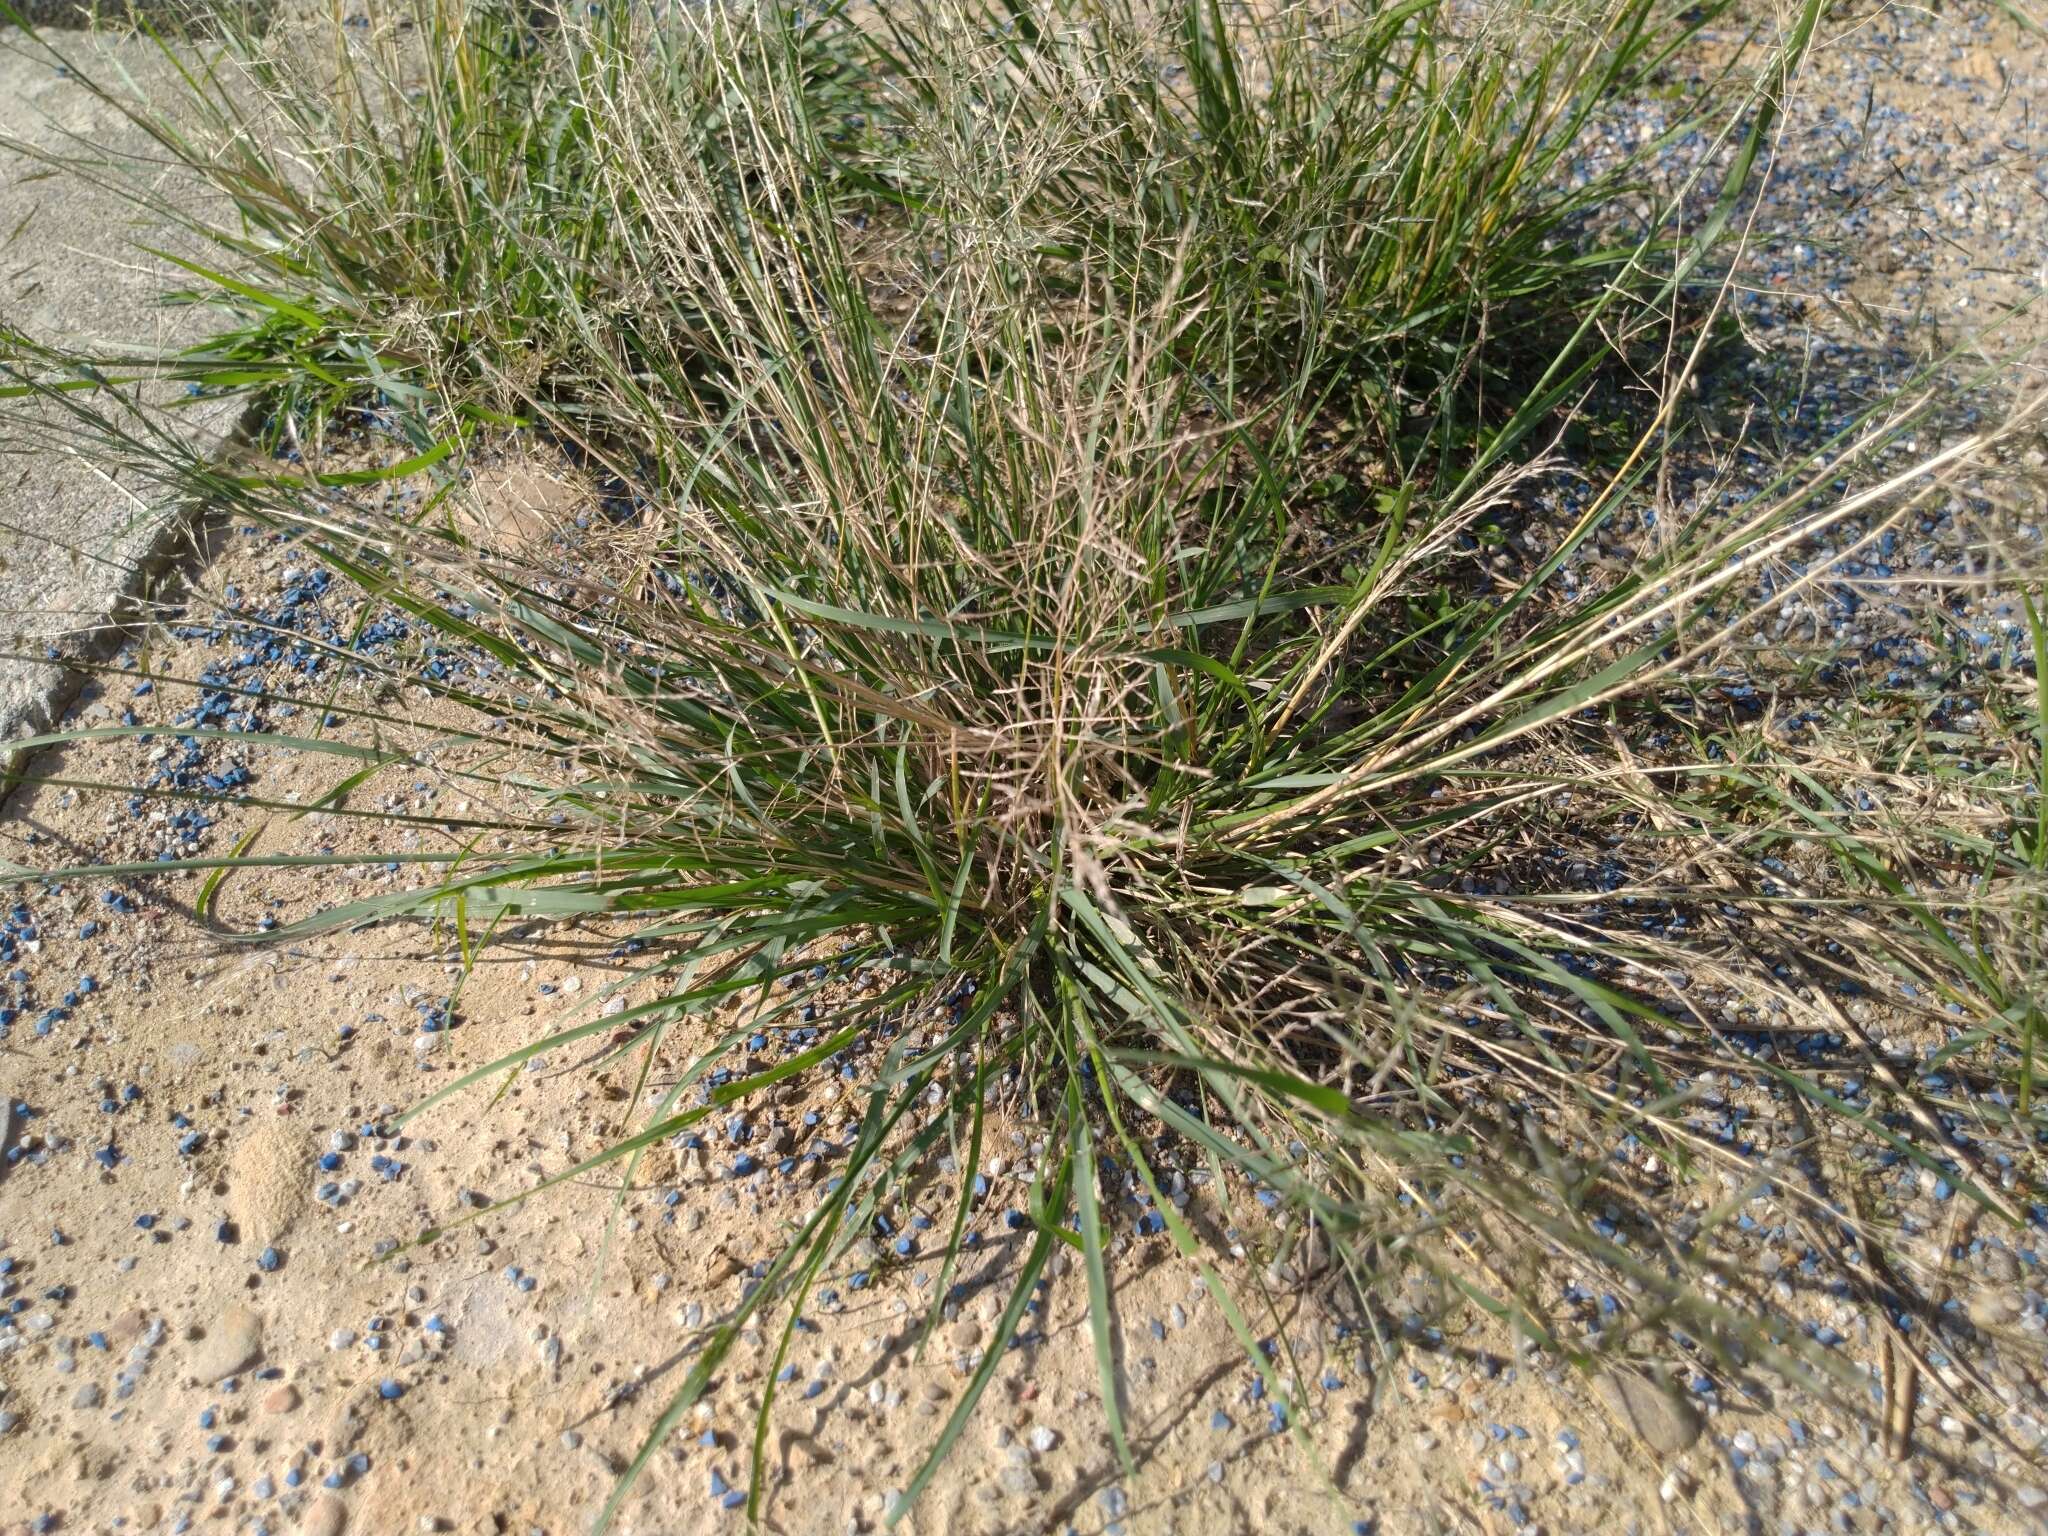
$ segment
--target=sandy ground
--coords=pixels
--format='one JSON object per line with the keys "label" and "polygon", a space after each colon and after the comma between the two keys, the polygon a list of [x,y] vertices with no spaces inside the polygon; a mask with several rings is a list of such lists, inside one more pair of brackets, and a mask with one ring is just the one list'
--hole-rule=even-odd
{"label": "sandy ground", "polygon": [[[0,1531],[572,1533],[586,1528],[707,1334],[811,1204],[861,1105],[856,1085],[805,1078],[742,1128],[709,1122],[702,1147],[658,1147],[622,1197],[617,1166],[497,1209],[634,1122],[643,1063],[656,1090],[721,1030],[748,1028],[744,1009],[671,1032],[649,1063],[604,1032],[552,1050],[382,1136],[398,1112],[468,1068],[651,994],[613,932],[498,934],[466,973],[453,932],[373,930],[259,948],[222,937],[412,879],[402,863],[346,872],[282,868],[238,875],[210,893],[198,874],[29,883],[8,901],[0,1086],[12,1116],[0,1210]],[[2019,1531],[2042,1527],[2042,1288],[2032,1248],[1974,1244],[1954,1297],[2006,1392],[2017,1455],[1956,1421],[1930,1386],[1911,1459],[1888,1457],[1868,1426],[1746,1380],[1638,1398],[1633,1432],[1585,1376],[1418,1290],[1387,1352],[1303,1259],[1269,1266],[1287,1219],[1191,1177],[1187,1210],[1229,1240],[1225,1270],[1294,1387],[1292,1422],[1281,1423],[1191,1266],[1120,1216],[1113,1267],[1126,1406],[1142,1465],[1127,1478],[1106,1446],[1081,1275],[1058,1262],[1014,1340],[992,1336],[1022,1240],[1011,1224],[1039,1155],[1038,1127],[1013,1112],[991,1127],[969,1255],[921,1348],[950,1210],[950,1165],[821,1281],[778,1367],[779,1325],[748,1336],[700,1409],[658,1451],[619,1524],[640,1536],[744,1528],[743,1489],[763,1386],[787,1369],[767,1430],[766,1529],[796,1533],[874,1530],[933,1442],[983,1350],[1002,1351],[994,1387],[904,1531],[1459,1532]],[[1823,49],[1776,225],[1768,297],[1853,291],[1885,331],[2034,293],[2020,213],[2041,190],[2040,57],[1998,27],[1877,12]],[[310,855],[343,840],[314,805],[350,765],[255,744],[209,748],[187,767],[170,731],[47,753],[0,823],[0,858],[35,868],[203,851]],[[180,683],[254,653],[258,618],[351,631],[361,600],[340,585],[311,592],[303,563],[264,534],[227,531],[184,614],[143,632],[73,709],[73,725],[164,724],[219,689]],[[474,793],[459,751],[356,787],[350,803],[419,818],[381,833],[391,855],[447,846]],[[316,701],[266,723],[291,732],[333,707],[340,740],[400,739],[467,722],[335,666]],[[253,801],[227,810],[71,786],[220,773],[239,764]],[[1909,143],[1832,167],[1818,148],[1869,86],[1873,114],[1897,108]],[[486,502],[502,528],[577,508],[512,476]],[[1817,217],[1834,176],[1855,190],[1905,178],[1916,197]],[[1875,1359],[1873,1321],[1838,1296],[1821,1304],[1857,1360]],[[232,680],[283,678],[287,650]],[[1987,175],[2012,198],[1972,195]]]}

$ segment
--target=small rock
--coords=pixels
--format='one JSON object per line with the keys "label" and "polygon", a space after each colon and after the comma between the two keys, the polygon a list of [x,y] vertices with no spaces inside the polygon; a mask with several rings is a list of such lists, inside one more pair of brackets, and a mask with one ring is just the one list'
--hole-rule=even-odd
{"label": "small rock", "polygon": [[998,1483],[1004,1492],[1016,1497],[1028,1497],[1036,1495],[1039,1490],[1036,1476],[1028,1466],[1006,1464],[998,1474]]}
{"label": "small rock", "polygon": [[1703,1427],[1697,1411],[1676,1390],[1633,1371],[1607,1371],[1594,1378],[1594,1389],[1602,1404],[1620,1425],[1633,1430],[1653,1449],[1665,1455],[1677,1454],[1697,1441]]}
{"label": "small rock", "polygon": [[348,1514],[345,1504],[331,1493],[322,1496],[309,1507],[300,1527],[303,1536],[339,1536],[346,1526]]}
{"label": "small rock", "polygon": [[261,1405],[264,1412],[274,1415],[282,1415],[292,1411],[300,1404],[300,1396],[295,1386],[288,1384],[283,1384],[276,1387],[266,1394]]}
{"label": "small rock", "polygon": [[103,1390],[97,1383],[87,1382],[79,1388],[73,1399],[74,1408],[86,1410],[98,1408],[103,1400]]}
{"label": "small rock", "polygon": [[1975,1292],[1969,1299],[1966,1309],[1969,1319],[1974,1326],[1985,1331],[1993,1331],[2008,1327],[2018,1316],[2021,1310],[2018,1301],[2008,1290],[1986,1288]]}
{"label": "small rock", "polygon": [[226,1307],[191,1352],[190,1372],[202,1382],[211,1383],[245,1370],[261,1357],[263,1328],[262,1317],[247,1306],[236,1304]]}
{"label": "small rock", "polygon": [[950,1340],[956,1348],[964,1350],[974,1348],[979,1342],[982,1336],[981,1324],[972,1319],[964,1318],[954,1324],[949,1333]]}

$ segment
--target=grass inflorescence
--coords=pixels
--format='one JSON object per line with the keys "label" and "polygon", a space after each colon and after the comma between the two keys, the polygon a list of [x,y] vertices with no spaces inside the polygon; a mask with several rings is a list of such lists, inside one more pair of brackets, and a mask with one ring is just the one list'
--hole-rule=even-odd
{"label": "grass inflorescence", "polygon": [[[1821,566],[1756,588],[1822,540],[1865,548],[1986,455],[1994,430],[1898,466],[1887,454],[1937,403],[1933,387],[1879,403],[1737,508],[1702,503],[1597,582],[1559,580],[1616,510],[1649,493],[1707,354],[1777,114],[1816,16],[1688,80],[1660,135],[1604,134],[1615,100],[1663,86],[1715,8],[1582,0],[1552,6],[977,4],[567,12],[423,4],[283,47],[274,31],[165,46],[184,70],[158,102],[98,83],[155,136],[149,166],[59,157],[131,194],[212,254],[180,259],[223,329],[180,356],[70,356],[12,336],[13,391],[96,454],[295,533],[311,555],[497,667],[503,692],[446,697],[515,716],[513,736],[554,766],[503,783],[546,813],[498,827],[517,852],[427,854],[425,885],[315,912],[277,934],[427,916],[479,933],[508,918],[629,920],[664,995],[543,1038],[443,1089],[437,1101],[563,1043],[624,1028],[664,1084],[639,1130],[545,1182],[620,1165],[859,1047],[880,1047],[843,1163],[651,1427],[612,1507],[751,1326],[796,1315],[845,1249],[945,1158],[958,1217],[932,1298],[943,1305],[992,1113],[1037,1114],[1047,1145],[997,1339],[1009,1337],[1049,1259],[1070,1249],[1087,1275],[1104,1414],[1127,1462],[1112,1309],[1112,1232],[1136,1211],[1192,1259],[1277,1395],[1253,1301],[1161,1172],[1169,1146],[1284,1214],[1272,1252],[1338,1278],[1369,1315],[1415,1275],[1588,1368],[1652,1336],[1857,1400],[1861,1382],[1716,1253],[1738,1197],[1772,1182],[1818,1226],[1883,1239],[1829,1191],[1878,1157],[1928,1167],[1997,1221],[2026,1222],[2040,1118],[2030,961],[2040,925],[2039,720],[2011,722],[2001,784],[1958,787],[1971,813],[1872,835],[1853,813],[1847,764],[1718,727],[1693,708],[1762,614],[1826,579]],[[439,516],[394,522],[349,500],[367,479],[441,473],[448,506],[477,447],[525,431],[584,466],[617,521],[586,542],[572,582]],[[1875,975],[1961,1011],[1952,1061],[2010,1086],[2005,1120],[1960,1125],[1834,1001]],[[171,413],[115,410],[131,380],[170,374],[200,394],[241,394],[283,467],[218,466],[186,449]],[[1703,1068],[1749,1079],[1813,1128],[1806,1148],[1754,1154],[1699,1123]],[[679,1058],[685,1024],[767,990],[749,1030],[809,1030],[776,1066],[750,1065],[736,1033]],[[1630,1300],[1592,1343],[1536,1277],[1563,1259]],[[326,446],[369,419],[410,445],[395,468],[326,470]],[[997,1368],[989,1349],[904,1498],[914,1500]],[[1515,521],[1535,490],[1570,472],[1589,487],[1555,526]],[[1617,428],[1589,447],[1575,424],[1591,401]],[[163,162],[207,191],[196,203],[166,189]],[[1837,1044],[1821,1054],[1775,1044],[1816,1028]],[[846,972],[880,979],[850,1002],[831,987]],[[1922,774],[1910,742],[1885,771]]]}

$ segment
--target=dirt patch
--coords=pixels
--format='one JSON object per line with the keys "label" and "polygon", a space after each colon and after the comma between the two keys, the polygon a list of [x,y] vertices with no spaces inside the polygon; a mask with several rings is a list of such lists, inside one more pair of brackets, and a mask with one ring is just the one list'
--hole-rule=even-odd
{"label": "dirt patch", "polygon": [[307,1194],[303,1172],[307,1159],[305,1145],[293,1126],[280,1120],[262,1123],[241,1139],[228,1163],[228,1208],[236,1228],[254,1242],[270,1246],[286,1237],[305,1203]]}
{"label": "dirt patch", "polygon": [[484,468],[473,477],[472,494],[458,503],[457,520],[465,535],[480,546],[529,556],[547,544],[558,530],[572,522],[579,509],[588,509],[593,499],[589,485],[557,463],[528,459]]}

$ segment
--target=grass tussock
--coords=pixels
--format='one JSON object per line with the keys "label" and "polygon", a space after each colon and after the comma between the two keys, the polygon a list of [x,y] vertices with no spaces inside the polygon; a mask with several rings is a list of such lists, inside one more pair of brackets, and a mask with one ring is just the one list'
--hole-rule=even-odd
{"label": "grass tussock", "polygon": [[[1873,1158],[1936,1169],[1993,1220],[2020,1221],[2037,1172],[2033,964],[2041,913],[2040,734],[2021,719],[1951,818],[1867,831],[1842,786],[1864,767],[1673,719],[1760,618],[1825,575],[1757,583],[1821,541],[1862,549],[1991,452],[1992,431],[1900,468],[1885,453],[1932,408],[1933,390],[1884,402],[1744,504],[1675,516],[1627,568],[1569,584],[1559,574],[1653,477],[1683,419],[1812,11],[1717,75],[1666,90],[1706,12],[1642,0],[1577,0],[1551,7],[1062,3],[1029,9],[949,2],[797,14],[741,6],[573,16],[499,7],[371,11],[368,27],[193,43],[170,96],[132,107],[198,204],[145,168],[70,156],[206,246],[185,296],[223,314],[215,339],[179,357],[70,357],[12,335],[13,392],[68,406],[60,426],[98,455],[295,531],[320,559],[498,666],[519,738],[559,763],[541,800],[560,826],[484,862],[452,846],[428,885],[315,913],[282,935],[392,918],[631,917],[669,984],[663,999],[538,1040],[444,1093],[621,1022],[668,1080],[637,1132],[547,1183],[622,1163],[786,1081],[874,1047],[856,1143],[763,1280],[721,1325],[648,1435],[620,1496],[751,1324],[794,1315],[847,1246],[950,1153],[959,1220],[932,1297],[946,1296],[992,1106],[1041,1115],[1049,1145],[999,1339],[1055,1251],[1071,1246],[1088,1276],[1108,1428],[1126,1458],[1110,1320],[1111,1234],[1140,1211],[1196,1262],[1273,1391],[1251,1287],[1177,1205],[1163,1158],[1200,1161],[1280,1214],[1260,1257],[1338,1276],[1393,1351],[1414,1278],[1587,1368],[1660,1340],[1860,1401],[1860,1378],[1791,1327],[1715,1239],[1764,1183],[1832,1230]],[[367,419],[410,443],[391,475],[448,472],[505,432],[535,432],[588,470],[615,521],[583,545],[576,579],[468,541],[452,518],[396,522],[355,507],[324,446]],[[1837,1004],[1839,981],[1906,980],[1964,1015],[1953,1064],[2009,1084],[2005,1118],[1961,1126]],[[230,472],[185,451],[172,413],[117,411],[128,379],[169,371],[201,394],[241,393],[283,466]],[[817,959],[882,978],[769,1067],[730,1038],[679,1062],[685,1022],[772,987],[756,1028],[794,1030],[831,991]],[[1700,1130],[1701,1071],[1735,1074],[1809,1126],[1804,1145],[1751,1154]],[[1592,490],[1502,563],[1499,529],[1567,464]],[[1542,1274],[1560,1263],[1629,1299],[1591,1343]],[[1655,92],[1673,103],[1662,134],[1608,133],[1614,101]],[[905,1495],[914,1500],[996,1370],[991,1350]],[[1589,446],[1573,424],[1591,401],[1621,428]],[[1816,1027],[1842,1042],[1824,1058],[1773,1044]],[[1924,771],[1924,743],[1882,747],[1902,780]]]}

